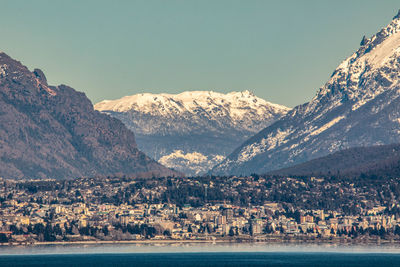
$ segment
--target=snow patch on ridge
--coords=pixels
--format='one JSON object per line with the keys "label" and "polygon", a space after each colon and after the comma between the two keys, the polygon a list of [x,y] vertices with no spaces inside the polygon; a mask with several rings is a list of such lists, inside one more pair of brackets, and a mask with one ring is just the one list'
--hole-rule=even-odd
{"label": "snow patch on ridge", "polygon": [[336,118],[325,124],[321,127],[317,129],[310,133],[310,135],[318,135],[324,131],[325,131],[340,121],[346,117],[344,116],[340,116]]}
{"label": "snow patch on ridge", "polygon": [[7,70],[8,66],[5,64],[1,65],[0,66],[0,78],[4,78],[6,75]]}
{"label": "snow patch on ridge", "polygon": [[198,175],[204,173],[211,167],[221,162],[225,157],[221,155],[206,156],[201,153],[197,152],[186,153],[181,150],[176,150],[172,153],[164,156],[159,159],[158,162],[167,167],[177,169],[187,169],[187,168],[191,169],[193,174]]}

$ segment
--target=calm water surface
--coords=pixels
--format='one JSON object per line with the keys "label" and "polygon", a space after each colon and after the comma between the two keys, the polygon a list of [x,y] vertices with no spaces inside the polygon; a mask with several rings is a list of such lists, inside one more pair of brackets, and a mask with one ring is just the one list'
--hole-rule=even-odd
{"label": "calm water surface", "polygon": [[23,247],[0,247],[0,266],[192,266],[319,266],[400,266],[400,246],[383,245],[379,246],[312,244],[314,245],[281,245],[259,244],[166,244],[159,245],[134,244],[108,244],[104,245],[54,245]]}

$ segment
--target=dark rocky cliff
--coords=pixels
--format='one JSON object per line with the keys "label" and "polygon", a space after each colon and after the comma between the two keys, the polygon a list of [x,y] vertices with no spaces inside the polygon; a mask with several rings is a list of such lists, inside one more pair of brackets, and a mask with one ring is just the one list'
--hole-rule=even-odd
{"label": "dark rocky cliff", "polygon": [[55,178],[60,179],[86,176],[119,174],[133,176],[162,176],[177,175],[177,173],[168,169],[157,163],[138,150],[133,132],[129,130],[118,120],[94,110],[92,104],[85,94],[77,91],[65,85],[55,86],[49,86],[45,76],[41,70],[35,69],[32,73],[24,66],[4,53],[0,53],[0,177],[9,178]]}

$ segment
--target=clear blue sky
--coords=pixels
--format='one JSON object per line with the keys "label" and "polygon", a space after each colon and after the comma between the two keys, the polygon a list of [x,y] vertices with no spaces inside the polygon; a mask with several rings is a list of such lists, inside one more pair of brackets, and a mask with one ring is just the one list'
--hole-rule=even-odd
{"label": "clear blue sky", "polygon": [[187,90],[212,90],[225,92],[249,89],[259,96],[273,102],[293,106],[309,101],[320,86],[324,84],[338,64],[357,49],[363,35],[370,36],[389,23],[400,7],[399,0],[326,0],[279,0],[273,1],[195,0],[91,1],[0,0],[0,50],[21,61],[31,69],[37,67],[43,70],[51,84],[66,84],[86,93],[94,103],[104,99],[114,99],[141,92],[159,92],[177,93]]}

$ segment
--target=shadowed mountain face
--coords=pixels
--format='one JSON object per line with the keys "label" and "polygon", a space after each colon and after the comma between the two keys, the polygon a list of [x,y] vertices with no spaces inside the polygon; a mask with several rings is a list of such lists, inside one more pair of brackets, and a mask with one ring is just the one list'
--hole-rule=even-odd
{"label": "shadowed mountain face", "polygon": [[392,145],[387,145],[367,147],[361,147],[346,149],[335,153],[284,169],[273,171],[268,174],[272,175],[301,176],[330,177],[332,176],[350,178],[355,178],[364,176],[380,178],[394,178],[400,176],[400,144],[394,144]]}
{"label": "shadowed mountain face", "polygon": [[4,53],[0,53],[0,177],[9,178],[55,178],[60,179],[87,176],[122,174],[136,176],[165,176],[178,174],[157,163],[138,150],[133,133],[129,130],[118,120],[94,110],[91,102],[84,94],[64,85],[56,86],[49,86],[42,71],[37,69],[31,72],[19,62],[14,60]]}
{"label": "shadowed mountain face", "polygon": [[353,147],[357,147],[400,143],[400,15],[393,19],[391,23],[369,39],[364,38],[358,51],[348,58],[335,70],[330,79],[310,102],[296,107],[279,120],[252,137],[239,147],[221,163],[212,169],[214,174],[240,174],[263,173],[287,167],[333,153],[333,152]]}

